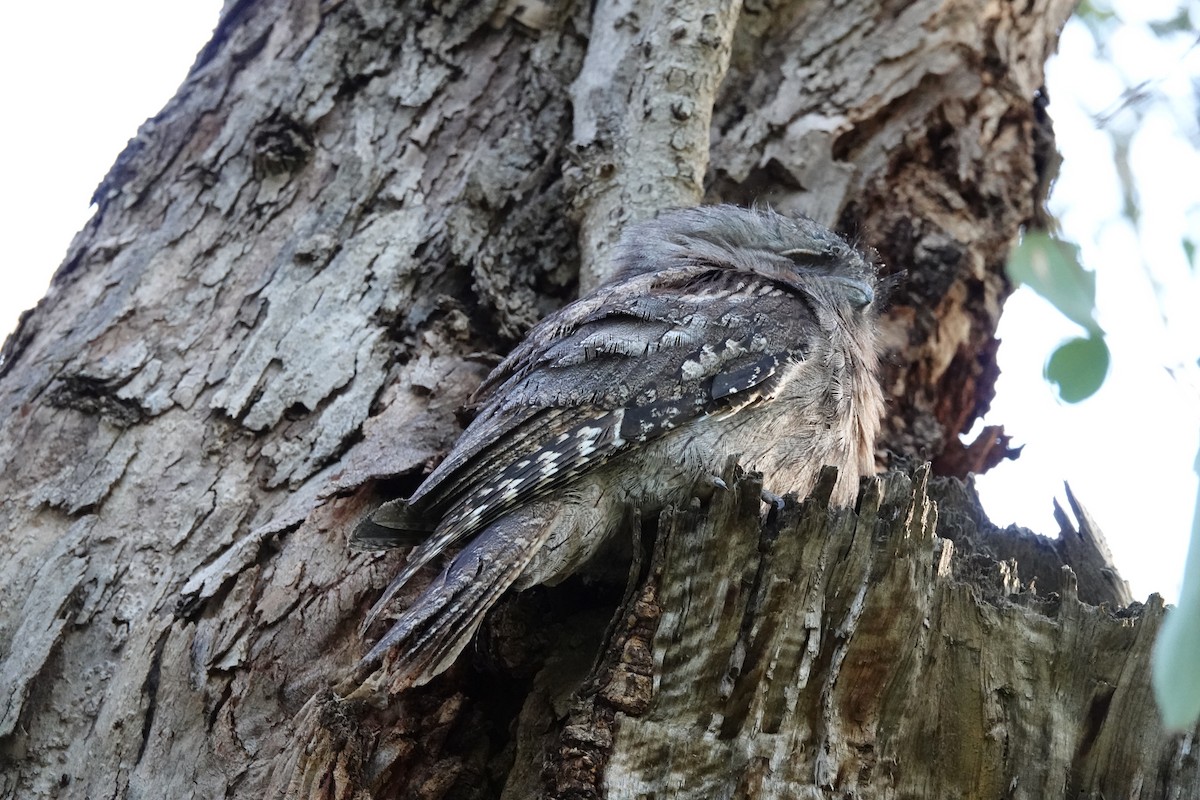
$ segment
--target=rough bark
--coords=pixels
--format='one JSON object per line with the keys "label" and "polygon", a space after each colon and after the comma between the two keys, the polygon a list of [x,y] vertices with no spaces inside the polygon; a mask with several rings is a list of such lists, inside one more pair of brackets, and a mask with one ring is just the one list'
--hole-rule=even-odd
{"label": "rough bark", "polygon": [[[1035,211],[1040,70],[1071,4],[1063,0],[821,4],[778,2],[418,3],[241,0],[227,4],[220,26],[175,99],[140,131],[96,193],[97,214],[76,239],[47,296],[3,346],[0,371],[0,794],[6,797],[261,797],[270,785],[302,796],[527,797],[530,793],[699,796],[1068,796],[1195,789],[1196,767],[1187,745],[1159,734],[1144,684],[1145,652],[1160,606],[1113,617],[1057,568],[1072,563],[1081,585],[1101,585],[1065,543],[1053,566],[1011,566],[1027,552],[938,544],[953,531],[983,526],[972,506],[941,501],[954,523],[933,538],[932,505],[897,476],[869,491],[857,516],[837,517],[818,535],[819,502],[760,525],[749,482],[704,509],[669,514],[628,582],[624,564],[555,589],[517,595],[494,615],[475,653],[435,685],[400,696],[343,682],[363,650],[356,622],[403,557],[351,554],[344,544],[349,525],[379,498],[407,493],[458,434],[460,405],[494,360],[537,319],[595,280],[618,223],[675,202],[764,200],[853,232],[905,278],[887,320],[888,453],[929,459],[947,475],[985,466],[1005,452],[999,431],[964,449],[957,437],[987,405],[995,375],[993,330],[1008,286],[1000,265],[1019,228]],[[1058,599],[1036,600],[1014,575],[1036,576],[1041,597],[1059,581]],[[912,507],[915,521],[892,529],[885,517]]]}

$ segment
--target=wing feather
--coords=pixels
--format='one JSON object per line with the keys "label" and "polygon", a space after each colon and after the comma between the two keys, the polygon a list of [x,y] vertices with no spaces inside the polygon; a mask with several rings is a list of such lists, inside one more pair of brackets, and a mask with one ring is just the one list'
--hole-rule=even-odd
{"label": "wing feather", "polygon": [[814,315],[809,297],[766,280],[749,280],[744,273],[689,270],[664,286],[663,272],[623,281],[544,320],[486,380],[477,394],[482,403],[480,412],[448,456],[413,494],[408,503],[441,520],[433,536],[419,546],[370,614],[366,626],[410,577],[449,545],[482,529],[511,509],[543,495],[620,455],[632,446],[666,434],[705,415],[733,413],[773,393],[787,363],[804,360],[810,344],[787,340],[788,332],[804,326],[775,326],[768,321]]}
{"label": "wing feather", "polygon": [[[593,301],[572,304],[534,328],[524,343],[489,376],[480,392],[483,399],[480,412],[448,456],[421,485],[409,500],[445,517],[439,528],[459,525],[454,509],[486,496],[504,495],[506,502],[494,508],[497,514],[602,463],[633,442],[642,442],[703,415],[745,402],[747,393],[776,379],[784,362],[802,360],[809,344],[787,340],[787,330],[770,324],[769,320],[813,315],[809,299],[803,293],[784,291],[766,281],[748,282],[744,275],[719,273],[715,276],[743,284],[738,291],[712,276],[685,275],[691,285],[708,276],[707,286],[675,286],[669,297],[659,285],[654,296],[640,296],[623,282]],[[496,515],[486,511],[476,518],[482,524]],[[640,426],[652,418],[660,423],[644,429]],[[655,358],[644,358],[648,349],[655,350]]]}

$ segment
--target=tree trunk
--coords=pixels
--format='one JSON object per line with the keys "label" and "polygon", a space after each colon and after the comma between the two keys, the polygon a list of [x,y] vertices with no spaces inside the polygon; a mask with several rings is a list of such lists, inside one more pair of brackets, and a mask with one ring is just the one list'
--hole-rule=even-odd
{"label": "tree trunk", "polygon": [[720,0],[405,3],[236,0],[174,100],[141,130],[96,192],[97,214],[76,239],[46,298],[23,319],[0,353],[0,796],[16,798],[174,797],[1039,797],[1188,796],[1200,791],[1192,739],[1161,733],[1147,687],[1147,657],[1162,603],[1113,610],[1129,600],[1085,517],[1055,543],[989,527],[962,485],[919,469],[870,482],[857,510],[830,514],[818,495],[759,518],[757,477],[737,475],[705,506],[667,511],[654,531],[629,523],[633,566],[619,559],[559,587],[513,595],[492,614],[473,651],[428,687],[395,695],[381,673],[360,687],[348,678],[364,649],[356,624],[404,557],[350,553],[347,529],[381,498],[406,495],[460,432],[459,408],[491,364],[540,317],[604,278],[604,255],[623,225],[672,204],[765,201],[851,232],[905,274],[884,324],[890,405],[883,445],[896,461],[931,458],[937,475],[965,477],[1005,456],[1005,437],[994,429],[966,448],[957,439],[990,402],[1005,252],[1036,209],[1047,130],[1039,99],[1043,63],[1072,4],[1064,0],[826,4]]}

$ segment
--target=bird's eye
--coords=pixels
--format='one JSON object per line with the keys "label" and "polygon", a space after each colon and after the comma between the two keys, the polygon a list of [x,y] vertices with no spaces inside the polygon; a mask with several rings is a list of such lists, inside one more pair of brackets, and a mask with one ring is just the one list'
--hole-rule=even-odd
{"label": "bird's eye", "polygon": [[805,267],[828,267],[837,262],[837,254],[828,249],[821,249],[802,247],[781,251],[781,255],[791,260],[796,266]]}
{"label": "bird's eye", "polygon": [[795,261],[810,260],[818,258],[822,255],[821,251],[810,248],[794,248],[781,251],[780,254]]}
{"label": "bird's eye", "polygon": [[861,309],[871,304],[874,299],[874,290],[872,286],[863,280],[838,276],[830,276],[830,280],[836,283],[844,293],[849,303],[856,308]]}

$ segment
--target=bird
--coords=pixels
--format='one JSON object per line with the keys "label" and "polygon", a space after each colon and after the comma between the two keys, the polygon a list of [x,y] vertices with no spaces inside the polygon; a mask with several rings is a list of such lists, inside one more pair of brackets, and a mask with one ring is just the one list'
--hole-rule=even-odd
{"label": "bird", "polygon": [[732,456],[745,469],[759,471],[771,493],[807,496],[824,464],[839,470],[831,501],[841,507],[856,501],[860,477],[874,472],[874,446],[885,407],[878,371],[879,269],[874,259],[815,221],[765,208],[715,205],[668,211],[626,229],[613,249],[609,281],[540,321],[483,382],[469,401],[479,411],[444,459],[408,498],[389,501],[360,521],[350,539],[359,550],[416,545],[361,626],[364,635],[416,572],[459,544],[461,548],[362,659],[360,666],[375,670],[387,656],[394,686],[419,687],[447,669],[470,642],[488,611],[506,590],[560,582],[586,564],[619,529],[627,508],[660,509],[689,501],[706,480],[711,488]]}

